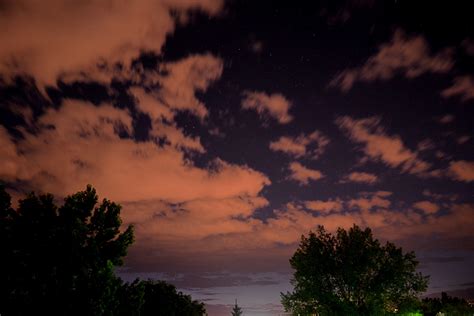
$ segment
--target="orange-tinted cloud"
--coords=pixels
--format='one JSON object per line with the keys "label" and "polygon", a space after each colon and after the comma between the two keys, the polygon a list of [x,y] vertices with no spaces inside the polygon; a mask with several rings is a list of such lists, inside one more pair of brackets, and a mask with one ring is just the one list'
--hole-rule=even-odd
{"label": "orange-tinted cloud", "polygon": [[456,96],[460,96],[462,101],[466,101],[474,99],[474,77],[467,75],[463,76],[455,77],[453,85],[451,87],[447,88],[441,92],[441,95],[446,98]]}
{"label": "orange-tinted cloud", "polygon": [[380,45],[378,52],[369,58],[362,66],[351,69],[347,69],[338,74],[330,83],[330,85],[339,87],[342,91],[346,92],[350,90],[356,81],[360,81],[369,82],[377,80],[388,80],[398,74],[402,74],[408,78],[415,78],[427,72],[438,73],[446,73],[453,67],[453,61],[451,57],[451,50],[446,49],[436,54],[431,54],[429,46],[425,38],[421,35],[415,36],[407,36],[402,30],[397,30],[394,34],[390,42]]}
{"label": "orange-tinted cloud", "polygon": [[347,200],[347,205],[351,208],[358,209],[364,211],[370,211],[377,208],[381,209],[386,209],[390,207],[391,201],[387,198],[393,193],[385,191],[378,191],[373,193],[367,194],[363,194],[359,197],[354,199]]}
{"label": "orange-tinted cloud", "polygon": [[324,177],[324,176],[321,171],[307,168],[298,162],[293,162],[289,164],[289,169],[291,173],[288,178],[297,181],[300,185],[305,185],[309,184],[309,180],[316,181]]}
{"label": "orange-tinted cloud", "polygon": [[413,207],[422,211],[427,214],[433,214],[439,211],[439,206],[436,204],[432,202],[428,201],[420,201],[413,204]]}
{"label": "orange-tinted cloud", "polygon": [[378,181],[378,177],[374,174],[365,172],[351,172],[351,173],[344,177],[342,181],[343,182],[355,182],[372,184],[377,182]]}
{"label": "orange-tinted cloud", "polygon": [[270,143],[269,148],[274,151],[280,151],[288,154],[294,157],[298,158],[305,157],[309,157],[315,159],[319,158],[319,156],[323,154],[327,146],[330,142],[329,138],[324,135],[319,131],[315,131],[308,135],[302,134],[296,137],[282,136],[277,140]]}
{"label": "orange-tinted cloud", "polygon": [[166,63],[162,65],[160,70],[167,72],[167,76],[158,76],[157,82],[160,86],[160,90],[157,94],[158,97],[164,104],[172,109],[181,111],[185,110],[191,112],[202,119],[207,115],[207,110],[203,103],[196,98],[195,93],[206,91],[210,84],[214,81],[220,78],[223,70],[223,64],[222,60],[209,54],[203,55],[193,55],[173,63]]}
{"label": "orange-tinted cloud", "polygon": [[399,135],[392,136],[385,133],[384,129],[380,124],[380,118],[376,117],[372,117],[358,120],[345,116],[337,118],[336,123],[349,137],[353,141],[362,145],[362,150],[367,157],[375,161],[380,161],[393,168],[400,167],[403,172],[407,172],[413,174],[425,174],[432,165],[420,159],[416,152],[412,151],[406,147]]}
{"label": "orange-tinted cloud", "polygon": [[[330,231],[334,231],[339,227],[348,228],[355,224],[364,227],[370,227],[378,238],[393,240],[410,240],[414,241],[421,237],[428,237],[436,234],[448,240],[456,240],[456,238],[472,238],[472,225],[474,225],[474,204],[451,204],[444,215],[420,213],[412,210],[391,210],[391,204],[386,198],[390,192],[376,192],[374,193],[367,193],[365,198],[359,199],[340,200],[343,206],[342,211],[332,212],[314,212],[306,207],[305,203],[300,204],[290,203],[284,209],[275,211],[276,217],[268,220],[268,224],[260,227],[261,238],[268,241],[289,244],[295,243],[303,232],[316,229],[317,225],[322,225]],[[355,209],[350,209],[355,200],[359,200]],[[455,247],[457,243],[453,242],[450,247]]]}
{"label": "orange-tinted cloud", "polygon": [[460,161],[453,161],[451,162],[448,170],[448,174],[453,178],[460,181],[469,182],[474,181],[474,162],[462,160],[458,160]]}
{"label": "orange-tinted cloud", "polygon": [[[256,196],[263,186],[270,183],[267,177],[245,166],[236,166],[216,158],[212,169],[208,170],[195,167],[191,161],[187,160],[179,149],[171,144],[160,147],[153,141],[139,142],[119,137],[118,132],[121,128],[131,133],[131,116],[127,111],[114,108],[108,105],[95,106],[84,102],[67,100],[61,108],[48,110],[38,121],[39,131],[33,135],[24,131],[24,139],[17,142],[17,152],[23,153],[18,157],[30,162],[19,165],[15,177],[24,180],[28,180],[37,188],[60,195],[64,195],[82,188],[88,183],[94,184],[100,192],[108,192],[108,196],[115,200],[124,201],[150,199],[158,198],[170,201],[181,201],[205,197],[212,198],[223,198],[242,195]],[[195,139],[180,134],[180,142],[196,143]],[[179,129],[173,128],[171,132],[176,133]]]}
{"label": "orange-tinted cloud", "polygon": [[340,199],[336,199],[334,200],[330,199],[325,201],[321,200],[314,200],[306,201],[304,202],[305,208],[309,209],[310,210],[319,212],[323,214],[331,212],[338,212],[342,211],[343,207],[343,203]]}
{"label": "orange-tinted cloud", "polygon": [[293,117],[288,113],[292,105],[292,104],[286,97],[279,93],[270,94],[270,95],[263,92],[253,91],[247,91],[243,92],[244,98],[242,101],[242,109],[252,109],[256,111],[262,118],[272,118],[276,120],[281,124],[286,124],[292,121]]}
{"label": "orange-tinted cloud", "polygon": [[94,72],[94,80],[110,80],[109,75],[98,73],[96,65],[106,62],[111,65],[117,62],[127,65],[143,51],[151,51],[159,54],[167,36],[174,31],[175,23],[171,10],[183,16],[187,10],[197,9],[212,15],[219,13],[224,3],[220,0],[140,0],[128,2],[120,0],[104,1],[100,0],[82,1],[70,1],[52,0],[46,1],[8,0],[2,2],[2,10],[0,14],[0,29],[9,31],[0,33],[0,61],[0,74],[7,79],[16,75],[28,74],[34,77],[41,88],[47,85],[55,85],[58,78],[86,71],[85,77]]}

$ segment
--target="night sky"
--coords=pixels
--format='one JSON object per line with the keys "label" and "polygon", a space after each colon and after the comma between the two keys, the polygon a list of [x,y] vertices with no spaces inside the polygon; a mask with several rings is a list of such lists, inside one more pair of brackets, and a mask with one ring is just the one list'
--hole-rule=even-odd
{"label": "night sky", "polygon": [[330,231],[355,224],[372,229],[376,237],[416,251],[422,273],[432,275],[427,294],[447,291],[467,297],[474,292],[474,22],[466,1],[387,1],[365,0],[328,1],[113,0],[67,1],[0,0],[0,178],[16,201],[28,192],[51,192],[59,199],[93,184],[100,196],[121,203],[124,225],[134,224],[136,239],[118,275],[129,281],[136,277],[165,279],[206,304],[210,316],[227,315],[236,297],[246,315],[276,315],[281,312],[280,293],[291,290],[289,259],[296,249],[300,236],[322,224]]}

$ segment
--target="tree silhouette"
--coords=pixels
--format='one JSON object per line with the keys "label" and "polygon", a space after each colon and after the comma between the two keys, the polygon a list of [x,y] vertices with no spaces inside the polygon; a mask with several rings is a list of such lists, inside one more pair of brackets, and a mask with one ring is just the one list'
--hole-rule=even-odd
{"label": "tree silhouette", "polygon": [[243,315],[242,309],[238,306],[237,301],[238,300],[235,300],[235,304],[232,310],[231,315],[234,316],[239,316]]}
{"label": "tree silhouette", "polygon": [[292,281],[294,288],[292,293],[282,294],[282,303],[287,311],[297,314],[305,315],[315,313],[319,315],[384,315],[397,311],[418,301],[417,296],[420,292],[426,290],[428,278],[416,272],[417,263],[414,252],[403,253],[402,249],[389,242],[382,247],[378,240],[374,239],[369,228],[363,230],[355,225],[347,231],[340,228],[335,235],[328,234],[321,225],[316,232],[310,232],[308,237],[302,236],[299,247],[290,260],[290,264],[295,271]]}
{"label": "tree silhouette", "polygon": [[200,316],[206,314],[204,304],[193,300],[189,296],[177,291],[174,286],[162,281],[143,281],[137,280],[131,283],[125,283],[114,274],[115,267],[120,266],[129,246],[133,241],[133,230],[131,226],[121,233],[120,205],[105,199],[99,204],[96,192],[91,186],[66,198],[63,206],[57,207],[54,202],[54,198],[51,194],[40,195],[30,194],[20,202],[17,210],[11,209],[11,198],[0,185],[0,252],[2,256],[0,262],[0,314],[9,316],[14,315],[90,315],[149,316],[153,315],[174,316]]}
{"label": "tree silhouette", "polygon": [[199,316],[207,314],[203,303],[193,300],[190,296],[177,291],[175,286],[162,281],[147,280],[139,283],[144,287],[144,294],[145,302],[141,310],[141,315],[148,316],[148,315],[179,316],[183,315],[194,316]]}
{"label": "tree silhouette", "polygon": [[122,284],[121,280],[114,275],[114,267],[122,264],[122,258],[126,255],[128,246],[133,242],[133,227],[129,227],[121,233],[120,206],[105,199],[99,204],[96,192],[90,185],[85,190],[67,197],[62,207],[55,206],[53,195],[48,194],[36,196],[33,192],[19,202],[18,211],[11,209],[10,198],[3,188],[0,189],[0,233],[2,258],[0,272],[0,314],[5,315],[21,315],[36,314],[61,315],[113,315],[118,304],[118,292]]}

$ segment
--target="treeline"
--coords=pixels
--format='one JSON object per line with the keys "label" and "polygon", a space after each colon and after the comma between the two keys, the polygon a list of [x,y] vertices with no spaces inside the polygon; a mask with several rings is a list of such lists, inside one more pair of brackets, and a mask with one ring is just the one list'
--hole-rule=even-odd
{"label": "treeline", "polygon": [[[91,186],[66,198],[62,206],[57,206],[51,194],[40,195],[30,194],[20,201],[16,211],[11,206],[11,198],[0,185],[0,316],[39,315],[149,316],[197,316],[206,315],[205,305],[180,292],[172,285],[162,281],[148,280],[137,280],[129,284],[115,275],[115,268],[122,265],[128,248],[134,241],[133,226],[121,231],[120,205],[105,199],[99,202],[96,192]],[[384,245],[374,238],[370,229],[362,229],[355,225],[348,230],[339,228],[335,235],[326,232],[321,225],[317,231],[302,237],[299,247],[289,261],[295,272],[292,280],[295,290],[282,295],[282,303],[286,310],[294,315],[394,315],[474,315],[474,310],[465,300],[450,297],[444,293],[440,299],[433,298],[419,299],[419,294],[426,290],[429,279],[416,271],[418,264],[414,252],[403,253],[402,249],[388,242]],[[236,304],[231,314],[239,315],[243,312]]]}
{"label": "treeline", "polygon": [[149,280],[126,283],[114,274],[115,268],[122,265],[128,248],[134,241],[133,227],[129,226],[125,231],[121,231],[120,205],[105,199],[99,203],[96,191],[90,185],[84,190],[66,198],[62,206],[57,207],[51,194],[41,195],[30,194],[20,201],[17,211],[11,207],[11,198],[2,186],[0,190],[0,312],[1,316],[20,315],[159,315],[173,316],[184,315],[206,315],[204,304],[194,300],[189,296],[177,291],[175,287],[162,281]]}
{"label": "treeline", "polygon": [[435,316],[439,315],[450,316],[470,316],[474,315],[474,307],[469,305],[467,301],[464,299],[456,297],[452,297],[443,292],[441,295],[441,298],[426,298],[422,300],[421,304],[421,308],[423,315],[428,316]]}

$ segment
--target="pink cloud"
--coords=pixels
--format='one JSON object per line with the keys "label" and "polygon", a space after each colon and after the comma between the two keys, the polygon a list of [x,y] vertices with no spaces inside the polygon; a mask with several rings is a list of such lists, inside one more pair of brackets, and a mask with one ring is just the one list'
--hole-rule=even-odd
{"label": "pink cloud", "polygon": [[363,172],[353,172],[344,177],[343,182],[354,182],[372,184],[377,182],[378,178],[375,174]]}
{"label": "pink cloud", "polygon": [[[276,242],[286,244],[292,244],[296,242],[303,232],[316,229],[317,225],[322,225],[330,231],[335,231],[338,227],[349,228],[354,224],[364,227],[370,227],[378,238],[385,240],[401,240],[414,242],[421,237],[427,237],[437,234],[444,238],[454,240],[458,238],[472,238],[472,226],[474,222],[474,204],[453,204],[446,214],[434,216],[425,216],[411,210],[390,210],[390,203],[380,201],[385,200],[377,193],[371,193],[366,200],[373,200],[370,207],[366,206],[350,211],[323,213],[310,212],[294,203],[289,203],[284,210],[275,210],[276,217],[268,220],[268,225],[260,227],[259,234],[269,242]],[[355,199],[341,200],[344,205],[349,206]]]}
{"label": "pink cloud", "polygon": [[338,74],[330,83],[330,85],[339,87],[342,91],[346,92],[350,90],[356,81],[360,81],[369,82],[377,80],[389,80],[398,74],[402,74],[408,78],[415,78],[427,72],[436,73],[446,73],[452,68],[453,64],[451,56],[451,50],[446,49],[436,54],[431,54],[429,46],[425,38],[421,35],[415,36],[407,36],[402,30],[397,30],[390,41],[379,46],[378,52],[374,55],[368,58],[364,65],[354,68],[345,70]]}
{"label": "pink cloud", "polygon": [[474,77],[467,75],[465,76],[454,77],[454,82],[452,86],[443,90],[441,93],[442,96],[446,98],[456,96],[460,96],[462,101],[464,102],[469,100],[474,99]]}
{"label": "pink cloud", "polygon": [[326,201],[320,200],[315,200],[305,201],[304,204],[305,208],[309,209],[310,210],[319,212],[323,214],[329,213],[332,212],[338,212],[342,211],[343,205],[342,201],[340,199],[336,199],[334,200],[330,199]]}
{"label": "pink cloud", "polygon": [[270,94],[270,95],[263,92],[251,91],[244,91],[244,98],[242,101],[242,109],[254,109],[260,116],[264,118],[269,117],[277,120],[281,124],[286,124],[292,121],[293,117],[288,113],[292,105],[290,101],[286,97],[279,93]]}
{"label": "pink cloud", "polygon": [[375,161],[380,161],[393,168],[400,167],[403,172],[407,172],[412,174],[425,175],[428,170],[432,165],[420,159],[416,152],[412,151],[406,147],[399,135],[390,136],[385,133],[384,129],[380,124],[381,119],[377,117],[373,117],[357,120],[346,116],[337,118],[336,123],[349,137],[353,141],[362,145],[362,151],[365,153],[366,157]]}
{"label": "pink cloud", "polygon": [[452,178],[460,181],[469,182],[474,181],[474,162],[462,160],[458,160],[460,161],[452,161],[448,169],[448,173]]}
{"label": "pink cloud", "polygon": [[439,208],[440,207],[436,204],[432,202],[428,201],[420,201],[413,204],[414,209],[415,208],[421,210],[426,214],[434,214],[438,212]]}
{"label": "pink cloud", "polygon": [[2,17],[0,21],[0,28],[9,31],[0,33],[0,58],[3,62],[0,66],[0,73],[7,79],[16,75],[27,74],[33,76],[40,87],[47,85],[55,85],[58,78],[76,73],[85,72],[86,77],[90,74],[94,74],[94,80],[110,80],[109,75],[100,73],[95,66],[106,61],[111,64],[118,62],[127,65],[143,51],[151,51],[159,54],[167,36],[174,31],[175,21],[172,15],[172,11],[182,15],[195,8],[213,16],[219,12],[223,4],[221,0],[187,0],[183,1],[163,0],[143,0],[127,2],[117,0],[109,1],[94,0],[90,1],[66,1],[55,0],[43,2],[23,0],[8,0],[3,4]]}
{"label": "pink cloud", "polygon": [[324,177],[324,175],[318,170],[310,169],[297,162],[292,162],[289,166],[289,171],[290,169],[291,173],[288,178],[296,181],[302,185],[308,185],[310,180],[316,181]]}
{"label": "pink cloud", "polygon": [[223,64],[222,60],[209,54],[203,55],[193,55],[173,63],[166,63],[159,69],[168,73],[168,75],[158,77],[157,80],[160,85],[160,89],[157,95],[163,103],[172,109],[181,111],[185,110],[191,112],[202,119],[207,115],[207,110],[203,103],[197,99],[195,95],[196,91],[205,92],[210,84],[214,81],[220,78],[223,70]]}
{"label": "pink cloud", "polygon": [[324,135],[319,131],[315,131],[308,135],[302,134],[296,137],[281,136],[277,141],[270,142],[269,148],[274,151],[280,151],[288,154],[292,156],[297,158],[304,157],[310,157],[316,159],[323,154],[327,146],[330,142],[329,138]]}
{"label": "pink cloud", "polygon": [[[107,192],[110,198],[121,201],[138,200],[159,198],[170,201],[181,201],[204,197],[217,198],[244,195],[255,196],[266,185],[271,182],[264,175],[245,166],[238,166],[216,159],[212,171],[195,167],[191,161],[187,160],[179,149],[171,145],[159,146],[152,141],[138,143],[118,136],[118,129],[124,129],[131,133],[131,117],[127,111],[114,108],[108,105],[97,106],[79,101],[66,101],[59,110],[49,109],[38,121],[39,131],[33,135],[24,131],[24,139],[17,143],[17,152],[21,152],[20,158],[32,163],[18,164],[15,177],[28,181],[44,191],[52,192],[63,196],[82,188],[88,183],[94,184],[99,191]],[[196,140],[180,134],[181,141],[192,143]]]}
{"label": "pink cloud", "polygon": [[351,199],[347,201],[347,205],[351,208],[355,208],[364,211],[369,211],[375,208],[382,209],[388,209],[391,205],[391,201],[387,197],[391,195],[391,192],[382,191],[379,191],[368,194],[361,194],[363,196],[355,199]]}

